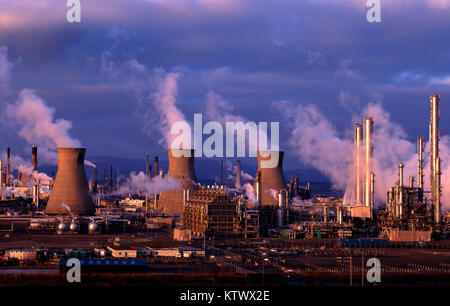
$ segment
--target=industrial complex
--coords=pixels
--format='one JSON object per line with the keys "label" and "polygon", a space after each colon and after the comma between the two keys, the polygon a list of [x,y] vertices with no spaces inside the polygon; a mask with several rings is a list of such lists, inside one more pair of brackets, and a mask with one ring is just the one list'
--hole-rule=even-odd
{"label": "industrial complex", "polygon": [[[353,284],[353,278],[364,273],[363,258],[376,257],[383,261],[382,271],[388,275],[386,283],[407,283],[412,275],[441,284],[450,284],[450,212],[442,211],[441,160],[439,146],[440,95],[430,95],[429,158],[425,153],[423,136],[417,137],[417,177],[404,178],[404,164],[398,164],[398,177],[394,186],[385,191],[386,197],[384,204],[375,201],[375,181],[386,179],[377,174],[373,164],[373,151],[377,144],[373,136],[375,120],[368,116],[354,126],[354,147],[347,153],[353,156],[350,195],[322,195],[315,192],[312,183],[300,184],[301,173],[287,179],[283,169],[284,152],[265,151],[257,154],[258,168],[253,181],[245,184],[241,178],[241,161],[237,161],[235,179],[202,186],[197,179],[194,155],[168,149],[168,169],[161,169],[156,155],[152,167],[148,153],[145,160],[144,184],[163,183],[166,177],[177,183],[172,187],[156,192],[119,192],[128,182],[120,183],[111,165],[104,165],[104,178],[100,181],[96,167],[93,177],[88,178],[85,171],[85,148],[58,148],[58,172],[45,182],[38,175],[38,146],[32,146],[32,172],[11,171],[11,149],[7,148],[5,160],[0,161],[0,231],[1,271],[19,265],[25,269],[35,267],[65,271],[67,259],[74,257],[82,259],[86,271],[145,274],[141,282],[152,284],[162,280],[175,283],[191,282],[185,275],[200,275],[193,280],[204,285],[204,275],[214,275],[221,284],[227,283],[220,273],[229,274],[233,281],[265,284],[271,279],[280,283],[314,284],[318,282],[333,284]],[[271,154],[279,154],[278,164],[271,168],[265,168],[260,165]],[[425,177],[424,163],[429,162],[429,177]],[[0,283],[8,280],[7,274],[0,272]],[[110,263],[120,259],[120,268]],[[175,280],[170,278],[169,273],[179,274]],[[151,279],[150,275],[159,275],[160,279]]]}

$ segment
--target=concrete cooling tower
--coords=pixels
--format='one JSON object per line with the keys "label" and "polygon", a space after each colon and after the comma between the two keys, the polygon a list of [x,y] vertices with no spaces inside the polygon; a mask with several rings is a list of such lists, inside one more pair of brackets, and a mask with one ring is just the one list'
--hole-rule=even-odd
{"label": "concrete cooling tower", "polygon": [[[198,182],[195,171],[195,165],[194,150],[176,150],[168,149],[169,164],[168,175],[169,175],[180,182],[181,189],[167,191],[161,194],[158,204],[158,211],[166,213],[183,213],[183,190],[187,189],[192,191],[195,189],[194,184]],[[178,156],[184,153],[180,158],[173,155],[174,151],[178,151],[176,155]],[[190,151],[190,157],[185,157],[186,153]]]}
{"label": "concrete cooling tower", "polygon": [[[260,205],[269,206],[277,206],[279,202],[278,199],[278,194],[282,188],[287,188],[285,181],[282,167],[283,163],[284,152],[280,151],[279,152],[269,151],[263,151],[263,155],[258,151],[257,155],[258,161],[258,169],[254,185],[254,189],[256,193],[256,198]],[[264,168],[260,166],[263,161],[269,161],[272,153],[278,153],[279,155],[278,161],[274,167],[270,168]]]}
{"label": "concrete cooling tower", "polygon": [[58,170],[54,184],[45,212],[48,214],[69,214],[69,209],[71,214],[84,215],[90,215],[94,214],[94,204],[90,194],[84,166],[84,161],[86,149],[82,148],[58,148]]}

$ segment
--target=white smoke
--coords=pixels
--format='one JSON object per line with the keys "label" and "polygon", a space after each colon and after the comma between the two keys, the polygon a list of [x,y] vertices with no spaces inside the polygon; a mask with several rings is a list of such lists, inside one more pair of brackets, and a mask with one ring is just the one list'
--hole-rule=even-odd
{"label": "white smoke", "polygon": [[[232,172],[228,175],[228,179],[235,179],[237,174],[237,167],[230,162],[232,161],[226,160],[225,162],[225,166],[227,171]],[[242,167],[241,170],[241,180],[254,180],[254,177],[247,173],[242,170]]]}
{"label": "white smoke", "polygon": [[241,116],[231,114],[234,109],[232,105],[226,101],[218,94],[211,90],[206,95],[205,118],[210,121],[216,121],[224,124],[227,122],[245,122],[249,120]]}
{"label": "white smoke", "polygon": [[265,191],[269,193],[270,193],[273,198],[277,200],[278,200],[278,192],[275,190],[271,188],[268,190]]}
{"label": "white smoke", "polygon": [[118,191],[113,194],[120,195],[126,195],[128,194],[144,196],[153,196],[159,193],[166,191],[180,189],[182,188],[179,181],[173,178],[169,174],[163,177],[157,176],[150,179],[148,175],[141,171],[140,173],[132,172],[129,177],[126,181],[119,189]]}
{"label": "white smoke", "polygon": [[[143,121],[143,132],[147,135],[153,137],[155,130],[159,132],[162,137],[158,137],[160,144],[167,148],[171,148],[174,140],[179,135],[171,133],[173,125],[180,122],[189,123],[177,105],[178,93],[178,82],[183,75],[181,67],[177,67],[171,72],[167,72],[162,68],[151,70],[134,58],[126,61],[116,61],[114,58],[114,47],[106,51],[102,55],[102,64],[101,69],[108,77],[127,76],[130,86],[134,89],[137,102],[137,112]],[[183,133],[181,149],[192,149],[192,130],[189,136]]]}
{"label": "white smoke", "polygon": [[[297,156],[302,162],[313,166],[330,179],[334,187],[341,190],[346,190],[345,200],[349,202],[355,201],[352,197],[353,191],[353,161],[354,147],[352,138],[339,135],[333,126],[318,110],[314,105],[295,105],[286,101],[276,103],[276,107],[287,118],[292,129],[289,145]],[[417,177],[417,163],[416,144],[408,140],[406,133],[400,125],[391,121],[389,114],[385,111],[379,103],[370,103],[359,118],[363,119],[363,114],[374,118],[374,132],[373,171],[375,175],[375,205],[384,205],[387,191],[393,186],[398,179],[398,167],[399,163],[404,163],[404,185],[408,185],[408,178],[412,176]],[[450,136],[441,136],[440,151],[442,162],[442,197],[443,209],[450,209]],[[429,143],[425,143],[424,157],[424,188],[429,190]]]}
{"label": "white smoke", "polygon": [[[37,171],[33,171],[32,165],[21,157],[16,155],[10,154],[10,164],[11,170],[17,170],[23,174],[34,178],[35,182],[39,182],[39,184],[51,184],[51,178],[47,174]],[[6,168],[6,152],[2,152],[0,155],[0,159],[2,160],[2,167]]]}
{"label": "white smoke", "polygon": [[255,192],[253,186],[249,183],[245,183],[243,187],[245,191],[247,197],[250,204],[256,204],[257,202]]}
{"label": "white smoke", "polygon": [[49,149],[55,149],[59,147],[67,147],[72,148],[77,147],[81,147],[80,141],[71,137],[69,131],[72,126],[72,122],[62,119],[54,119],[55,109],[46,105],[45,101],[36,95],[33,90],[25,89],[20,92],[19,97],[15,103],[7,106],[6,110],[7,115],[23,124],[18,134],[25,139],[29,143],[37,143]]}
{"label": "white smoke", "polygon": [[84,165],[94,168],[98,168],[97,167],[95,164],[88,160],[85,160],[84,163]]}
{"label": "white smoke", "polygon": [[291,136],[288,143],[290,147],[294,150],[293,152],[303,163],[311,165],[330,178],[334,188],[344,190],[347,185],[347,180],[352,162],[352,140],[341,138],[335,129],[323,115],[318,110],[315,106],[311,105],[306,106],[302,105],[294,105],[287,101],[276,102],[276,107],[288,120],[288,124],[291,129]]}

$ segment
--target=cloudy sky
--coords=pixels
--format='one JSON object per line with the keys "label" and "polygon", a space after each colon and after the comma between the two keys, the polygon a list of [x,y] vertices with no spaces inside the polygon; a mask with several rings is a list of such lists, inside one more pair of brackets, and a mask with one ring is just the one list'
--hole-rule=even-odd
{"label": "cloudy sky", "polygon": [[[160,75],[176,76],[177,86],[176,105],[187,120],[192,120],[194,113],[207,113],[211,98],[231,115],[255,121],[279,121],[282,135],[281,148],[288,151],[289,125],[276,103],[282,100],[297,104],[314,105],[343,136],[351,131],[353,123],[369,102],[381,103],[393,121],[402,125],[411,141],[418,135],[428,135],[429,95],[433,92],[441,92],[441,134],[450,134],[450,107],[447,102],[450,98],[450,0],[413,0],[381,1],[381,23],[369,23],[366,19],[366,0],[85,0],[81,0],[81,23],[67,23],[65,0],[0,0],[0,45],[7,48],[7,62],[0,60],[0,83],[2,104],[12,103],[24,88],[33,89],[35,94],[56,110],[54,117],[72,121],[71,135],[88,148],[88,155],[107,155],[140,158],[146,153],[163,154],[164,147],[158,134],[159,115],[157,107],[142,102],[142,97],[151,94]],[[30,151],[27,142],[17,135],[17,130],[2,126],[0,150],[9,145],[20,151]],[[299,167],[298,158],[288,153],[286,168]]]}

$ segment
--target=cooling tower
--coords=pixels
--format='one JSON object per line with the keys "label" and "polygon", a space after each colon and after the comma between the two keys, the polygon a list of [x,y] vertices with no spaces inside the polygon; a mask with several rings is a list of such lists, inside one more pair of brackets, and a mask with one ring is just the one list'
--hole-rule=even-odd
{"label": "cooling tower", "polygon": [[[282,188],[287,188],[284,177],[282,165],[283,161],[284,152],[264,151],[263,154],[269,156],[267,157],[262,156],[259,150],[257,156],[258,158],[258,171],[261,175],[260,179],[261,181],[261,188],[260,186],[261,193],[260,197],[261,201],[260,205],[278,206],[278,194]],[[271,155],[268,154],[278,153],[279,155],[278,161],[275,167],[269,168],[261,167],[261,163],[264,161],[268,161],[271,159]],[[254,189],[257,190],[256,182],[255,184]]]}
{"label": "cooling tower", "polygon": [[94,204],[90,194],[84,166],[84,161],[86,149],[82,148],[58,148],[58,170],[54,184],[45,212],[48,214],[68,214],[70,208],[70,213],[81,215],[92,215],[94,212]]}
{"label": "cooling tower", "polygon": [[[194,190],[194,184],[197,183],[197,179],[195,171],[195,165],[194,150],[174,150],[170,149],[168,150],[169,164],[168,175],[179,181],[182,189],[167,191],[161,194],[158,206],[158,211],[166,213],[182,213],[184,209],[183,206],[183,190]],[[178,151],[179,155],[183,154],[180,158],[173,155],[174,151]],[[184,157],[190,151],[190,157]]]}

